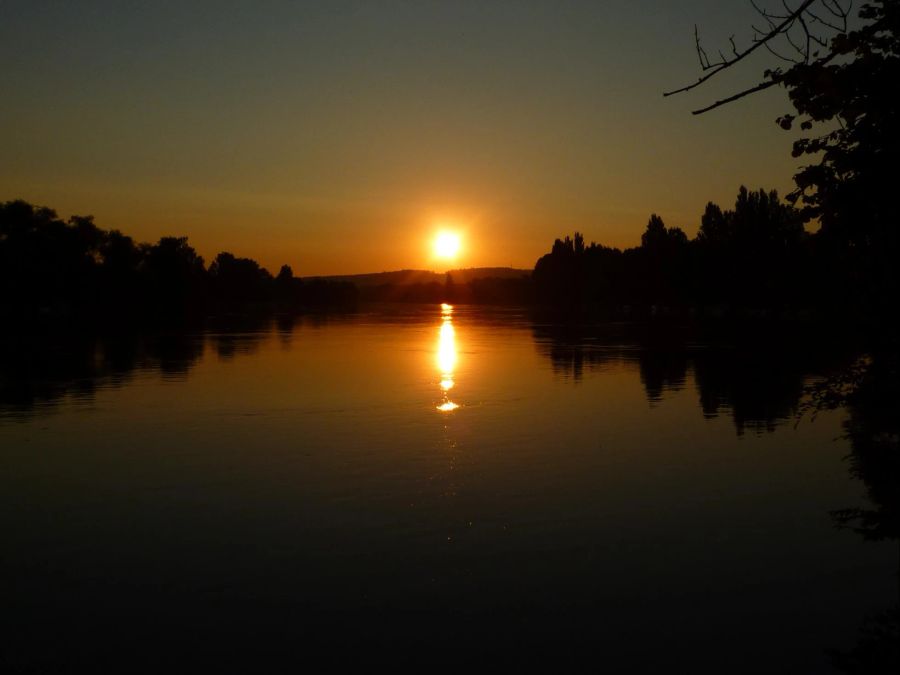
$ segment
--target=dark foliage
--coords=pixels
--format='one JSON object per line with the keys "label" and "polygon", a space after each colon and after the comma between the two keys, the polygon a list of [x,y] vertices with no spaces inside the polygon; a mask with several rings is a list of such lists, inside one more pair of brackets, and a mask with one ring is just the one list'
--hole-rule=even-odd
{"label": "dark foliage", "polygon": [[784,87],[795,110],[776,119],[781,128],[792,130],[797,122],[804,136],[793,143],[793,156],[811,161],[794,176],[796,188],[788,197],[806,222],[817,222],[822,228],[814,246],[817,258],[829,264],[810,269],[815,285],[809,290],[830,299],[835,298],[856,305],[875,331],[897,329],[884,309],[900,295],[900,232],[900,207],[892,191],[900,148],[900,113],[895,92],[900,76],[900,3],[895,0],[871,0],[860,5],[855,22],[850,20],[855,3],[843,0],[804,0],[798,3],[784,3],[775,11],[754,5],[769,29],[756,29],[750,46],[738,50],[732,36],[730,54],[719,53],[719,60],[711,60],[696,36],[698,54],[704,74],[695,82],[665,94],[670,95],[700,87],[713,77],[743,62],[752,53],[763,46],[782,61],[782,66],[765,70],[760,83],[694,112],[700,114],[775,85]]}
{"label": "dark foliage", "polygon": [[799,211],[780,200],[776,192],[750,191],[741,186],[733,209],[725,210],[710,202],[702,217],[697,237],[690,241],[681,229],[667,227],[659,216],[652,214],[641,240],[641,246],[623,251],[593,243],[585,245],[583,236],[577,232],[573,239],[556,240],[550,253],[538,260],[533,274],[540,301],[558,306],[587,307],[614,312],[719,312],[731,310],[748,310],[767,313],[795,312],[813,307],[817,301],[808,286],[813,264],[828,264],[816,257],[815,236],[805,232]]}
{"label": "dark foliage", "polygon": [[141,320],[161,318],[198,319],[211,312],[236,312],[247,313],[353,304],[357,291],[351,284],[323,281],[304,283],[285,264],[275,278],[255,261],[225,252],[219,254],[208,268],[185,237],[163,237],[155,244],[141,244],[116,230],[108,231],[96,227],[91,216],[75,216],[63,222],[54,211],[18,200],[0,204],[0,316],[30,321],[39,318],[106,319],[116,323],[128,319]]}
{"label": "dark foliage", "polygon": [[[859,301],[879,303],[885,293],[896,299],[900,285],[897,260],[900,253],[900,207],[893,192],[900,141],[900,117],[895,90],[900,77],[900,2],[880,1],[863,5],[859,14],[864,25],[857,30],[834,36],[828,56],[808,64],[799,64],[782,75],[770,74],[785,85],[795,108],[802,119],[801,127],[812,134],[795,142],[792,155],[818,160],[802,169],[795,177],[797,187],[790,197],[802,204],[804,216],[821,222],[823,243],[858,269],[858,283],[866,289]],[[781,117],[782,126],[791,126],[793,115]]]}

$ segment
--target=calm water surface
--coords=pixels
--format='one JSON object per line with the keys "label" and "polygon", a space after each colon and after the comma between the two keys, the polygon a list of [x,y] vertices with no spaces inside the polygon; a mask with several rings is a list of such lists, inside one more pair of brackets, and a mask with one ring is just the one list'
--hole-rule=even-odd
{"label": "calm water surface", "polygon": [[827,371],[813,359],[775,350],[739,351],[690,343],[674,348],[633,340],[613,325],[587,333],[534,322],[513,311],[428,306],[394,309],[325,320],[298,319],[237,331],[68,342],[31,357],[8,357],[0,390],[0,475],[5,661],[15,668],[132,670],[143,666],[222,665],[327,657],[336,665],[387,659],[424,664],[584,660],[617,672],[830,672],[829,650],[850,650],[865,617],[896,602],[898,557],[895,544],[867,542],[849,530],[836,530],[829,512],[866,504],[865,485],[848,474],[841,410],[795,424],[804,384]]}

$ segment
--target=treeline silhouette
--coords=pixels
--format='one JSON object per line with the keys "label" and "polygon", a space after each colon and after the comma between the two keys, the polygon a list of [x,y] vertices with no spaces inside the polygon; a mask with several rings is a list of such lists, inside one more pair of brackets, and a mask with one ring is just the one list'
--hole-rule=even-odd
{"label": "treeline silhouette", "polygon": [[740,187],[733,209],[726,209],[708,202],[695,238],[691,239],[678,227],[667,227],[660,216],[651,215],[639,247],[622,250],[595,243],[586,244],[583,235],[576,232],[573,238],[557,239],[550,252],[539,259],[534,270],[535,299],[542,304],[566,308],[588,308],[612,314],[684,314],[710,316],[758,314],[772,316],[800,316],[817,313],[884,311],[885,299],[897,297],[897,275],[873,267],[871,258],[850,243],[826,230],[811,233],[804,228],[804,214],[779,198],[777,192]]}
{"label": "treeline silhouette", "polygon": [[209,266],[184,237],[163,237],[156,244],[139,243],[119,231],[99,229],[91,216],[73,216],[65,222],[51,209],[16,200],[0,204],[0,316],[24,319],[44,317],[105,318],[118,323],[130,318],[191,318],[219,312],[261,312],[269,310],[352,306],[358,296],[353,284],[321,280],[305,281],[295,277],[291,268],[285,264],[275,276],[252,259],[239,257],[227,252],[219,253]]}
{"label": "treeline silhouette", "polygon": [[185,237],[163,237],[156,244],[139,243],[117,230],[102,230],[90,216],[74,216],[63,222],[53,210],[18,200],[0,204],[0,316],[97,318],[102,317],[201,317],[209,314],[352,307],[359,301],[536,305],[563,311],[635,318],[654,315],[695,317],[849,315],[868,317],[884,315],[886,306],[897,299],[900,275],[885,266],[895,259],[885,250],[874,260],[870,251],[829,230],[806,231],[802,212],[780,199],[777,192],[740,187],[733,209],[724,209],[710,201],[701,217],[697,235],[691,240],[679,227],[668,227],[658,215],[652,214],[638,247],[622,249],[586,242],[581,232],[555,241],[550,251],[538,260],[531,275],[471,278],[459,284],[449,272],[441,282],[355,284],[350,281],[324,278],[299,279],[287,264],[275,276],[251,259],[220,252],[208,266]]}

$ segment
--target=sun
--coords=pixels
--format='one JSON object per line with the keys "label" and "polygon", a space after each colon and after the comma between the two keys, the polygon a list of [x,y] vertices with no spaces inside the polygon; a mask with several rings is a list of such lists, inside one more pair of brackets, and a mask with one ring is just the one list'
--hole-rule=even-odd
{"label": "sun", "polygon": [[457,256],[461,247],[461,241],[460,236],[456,233],[448,231],[440,231],[437,235],[434,241],[434,253],[436,257],[450,260]]}

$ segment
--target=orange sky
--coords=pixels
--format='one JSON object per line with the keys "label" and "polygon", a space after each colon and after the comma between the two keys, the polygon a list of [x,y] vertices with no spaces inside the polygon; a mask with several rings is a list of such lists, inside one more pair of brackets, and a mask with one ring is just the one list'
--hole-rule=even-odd
{"label": "orange sky", "polygon": [[712,41],[746,33],[749,17],[743,4],[703,0],[674,4],[660,1],[523,3],[257,3],[240,8],[202,2],[137,9],[117,3],[13,3],[0,27],[0,85],[9,95],[0,113],[0,200],[20,198],[56,209],[61,215],[94,214],[100,227],[118,228],[142,241],[185,234],[208,261],[221,249],[256,259],[273,271],[286,262],[300,275],[447,267],[432,259],[430,242],[439,222],[458,223],[466,238],[456,266],[531,266],[556,238],[580,229],[588,239],[619,246],[636,245],[651,211],[693,234],[708,199],[730,206],[739,185],[787,190],[797,162],[790,157],[791,136],[776,127],[774,117],[790,109],[783,92],[773,91],[697,119],[689,109],[754,80],[766,61],[694,95],[663,100],[661,91],[697,77],[692,24],[700,21]]}

